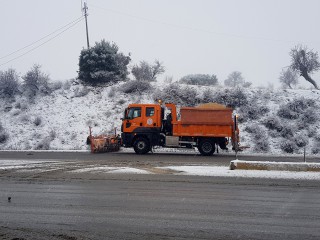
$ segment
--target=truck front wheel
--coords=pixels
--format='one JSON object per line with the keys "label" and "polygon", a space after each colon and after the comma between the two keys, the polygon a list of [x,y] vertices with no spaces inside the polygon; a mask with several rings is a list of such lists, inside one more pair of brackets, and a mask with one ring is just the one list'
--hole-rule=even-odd
{"label": "truck front wheel", "polygon": [[138,154],[145,154],[150,151],[150,145],[148,140],[144,138],[138,138],[134,143],[134,151]]}
{"label": "truck front wheel", "polygon": [[212,141],[208,139],[203,139],[205,140],[201,140],[198,146],[198,149],[201,154],[201,155],[206,156],[210,156],[214,153],[215,149],[215,145]]}

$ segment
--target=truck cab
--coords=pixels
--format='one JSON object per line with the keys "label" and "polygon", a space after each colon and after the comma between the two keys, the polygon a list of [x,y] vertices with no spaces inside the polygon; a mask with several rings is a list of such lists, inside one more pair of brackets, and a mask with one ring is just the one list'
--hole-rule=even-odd
{"label": "truck cab", "polygon": [[123,119],[122,120],[121,133],[122,142],[125,147],[134,147],[135,152],[142,154],[150,151],[152,146],[159,145],[160,143],[160,137],[162,126],[163,110],[159,104],[130,104],[125,110]]}

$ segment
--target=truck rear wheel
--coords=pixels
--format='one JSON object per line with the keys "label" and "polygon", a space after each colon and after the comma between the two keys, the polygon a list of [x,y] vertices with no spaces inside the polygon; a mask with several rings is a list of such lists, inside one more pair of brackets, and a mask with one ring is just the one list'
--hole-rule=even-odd
{"label": "truck rear wheel", "polygon": [[206,156],[210,156],[214,153],[215,149],[215,145],[212,141],[208,139],[203,139],[205,140],[201,140],[198,146],[198,149],[201,154],[201,155]]}
{"label": "truck rear wheel", "polygon": [[148,140],[144,138],[138,138],[134,143],[134,151],[138,154],[144,154],[148,153],[151,149],[150,148],[150,144]]}

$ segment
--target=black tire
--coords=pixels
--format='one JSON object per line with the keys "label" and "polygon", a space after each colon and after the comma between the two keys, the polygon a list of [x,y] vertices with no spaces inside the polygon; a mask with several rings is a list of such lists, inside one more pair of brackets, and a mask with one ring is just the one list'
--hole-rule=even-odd
{"label": "black tire", "polygon": [[134,143],[134,151],[138,154],[145,154],[149,152],[151,150],[149,141],[145,138],[138,138]]}
{"label": "black tire", "polygon": [[215,151],[215,145],[212,141],[208,139],[203,139],[205,140],[201,140],[198,146],[198,149],[201,154],[201,155],[205,156],[209,156],[213,155],[213,154]]}

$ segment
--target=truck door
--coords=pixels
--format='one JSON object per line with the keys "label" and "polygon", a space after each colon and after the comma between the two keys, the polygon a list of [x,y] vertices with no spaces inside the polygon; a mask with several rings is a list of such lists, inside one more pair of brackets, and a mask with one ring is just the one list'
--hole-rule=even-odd
{"label": "truck door", "polygon": [[132,107],[127,110],[127,116],[126,116],[124,121],[123,122],[123,132],[132,132],[137,128],[142,126],[143,125],[142,116],[142,111],[141,107]]}
{"label": "truck door", "polygon": [[146,106],[145,116],[145,120],[144,126],[147,127],[159,127],[162,125],[159,122],[159,114],[160,116],[159,108],[155,108],[155,106],[148,106],[147,108]]}

